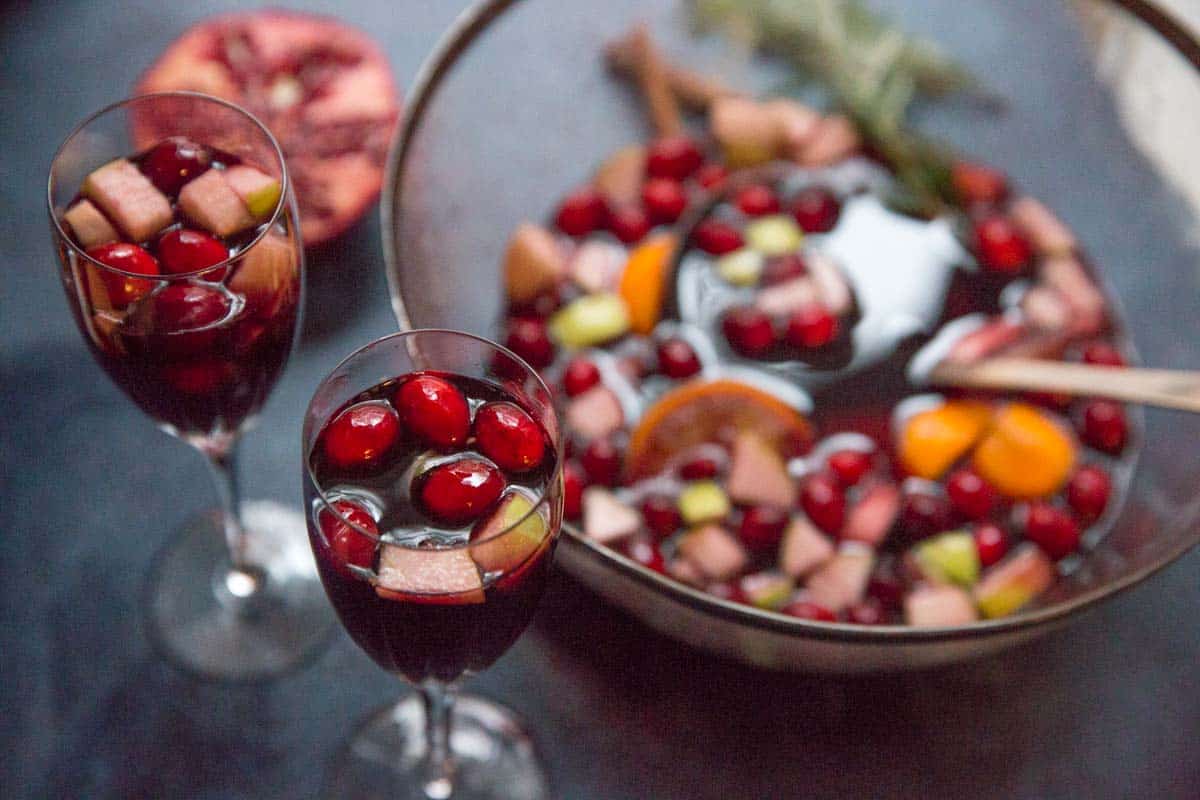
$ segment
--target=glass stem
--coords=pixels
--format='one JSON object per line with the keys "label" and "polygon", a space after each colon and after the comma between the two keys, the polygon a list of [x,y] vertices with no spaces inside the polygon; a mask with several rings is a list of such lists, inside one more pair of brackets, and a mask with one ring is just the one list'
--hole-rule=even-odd
{"label": "glass stem", "polygon": [[454,765],[450,748],[451,718],[454,699],[452,688],[443,683],[430,680],[419,685],[425,712],[427,745],[423,786],[425,796],[431,800],[445,800],[452,795],[454,780]]}
{"label": "glass stem", "polygon": [[233,571],[248,574],[252,572],[247,561],[247,548],[246,537],[241,518],[237,468],[237,446],[235,442],[223,450],[205,452],[217,493],[222,514],[224,533],[231,565]]}

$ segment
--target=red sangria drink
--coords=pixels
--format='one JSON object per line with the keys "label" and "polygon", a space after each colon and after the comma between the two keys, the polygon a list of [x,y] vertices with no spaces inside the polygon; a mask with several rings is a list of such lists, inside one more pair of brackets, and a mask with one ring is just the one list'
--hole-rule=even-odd
{"label": "red sangria drink", "polygon": [[302,253],[294,205],[282,156],[270,134],[248,114],[222,101],[190,93],[135,97],[106,109],[84,122],[62,145],[52,166],[49,190],[52,230],[68,301],[89,349],[118,386],[164,430],[196,447],[210,462],[223,507],[219,515],[193,525],[159,562],[150,614],[155,641],[180,665],[207,676],[242,679],[274,674],[298,662],[326,638],[329,624],[314,625],[323,607],[315,571],[295,570],[293,554],[305,561],[302,521],[282,507],[253,504],[254,519],[243,522],[234,479],[235,442],[264,403],[288,359],[298,328],[302,294]]}
{"label": "red sangria drink", "polygon": [[[531,619],[545,587],[562,515],[558,427],[549,393],[526,363],[488,341],[453,331],[418,330],[383,338],[350,356],[318,388],[305,423],[305,488],[310,542],[328,598],[352,638],[378,665],[420,687],[420,700],[407,700],[368,722],[335,770],[336,796],[395,796],[398,781],[415,797],[543,797],[546,787],[528,741],[505,710],[475,698],[455,698],[452,711],[450,686],[464,676],[487,668],[513,644]],[[454,728],[489,738],[493,747],[455,753],[450,745],[451,716]]]}

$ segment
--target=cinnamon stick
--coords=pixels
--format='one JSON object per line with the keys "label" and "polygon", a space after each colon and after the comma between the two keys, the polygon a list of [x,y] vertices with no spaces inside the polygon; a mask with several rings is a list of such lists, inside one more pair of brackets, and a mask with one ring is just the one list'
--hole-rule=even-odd
{"label": "cinnamon stick", "polygon": [[679,106],[669,84],[665,64],[644,23],[635,26],[630,36],[633,74],[644,97],[653,126],[659,136],[677,135],[684,130]]}

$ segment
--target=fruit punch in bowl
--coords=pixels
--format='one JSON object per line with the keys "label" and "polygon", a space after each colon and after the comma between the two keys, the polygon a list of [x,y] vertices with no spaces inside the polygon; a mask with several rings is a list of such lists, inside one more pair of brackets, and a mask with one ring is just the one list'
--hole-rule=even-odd
{"label": "fruit punch in bowl", "polygon": [[[509,711],[479,698],[455,697],[454,686],[465,676],[486,669],[512,645],[530,621],[546,585],[562,515],[560,438],[549,392],[530,367],[500,347],[471,335],[441,330],[415,330],[383,338],[350,355],[318,386],[304,423],[304,484],[310,541],[328,597],[351,637],[378,665],[417,686],[420,693],[368,719],[330,773],[328,794],[339,797],[538,798],[547,796],[546,784],[529,740]],[[465,740],[489,743],[487,747],[462,747]]]}

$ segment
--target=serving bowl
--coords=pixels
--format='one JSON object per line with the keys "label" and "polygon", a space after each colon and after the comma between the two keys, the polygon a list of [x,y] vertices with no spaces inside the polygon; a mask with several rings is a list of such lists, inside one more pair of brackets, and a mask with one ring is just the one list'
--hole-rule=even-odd
{"label": "serving bowl", "polygon": [[[978,75],[1003,99],[1003,114],[949,104],[922,116],[918,127],[1008,172],[1033,195],[1046,198],[1078,234],[1125,311],[1129,335],[1146,364],[1183,368],[1200,366],[1195,308],[1200,297],[1193,239],[1200,213],[1200,163],[1185,144],[1200,133],[1200,43],[1160,7],[1138,0],[1113,0],[1057,4],[979,0],[874,3],[907,31],[931,38]],[[685,2],[618,0],[603,4],[541,0],[484,0],[468,8],[442,39],[419,73],[391,153],[382,207],[384,245],[393,306],[402,327],[451,327],[495,337],[502,317],[500,258],[511,230],[523,220],[544,218],[560,194],[586,179],[596,164],[620,146],[650,137],[649,125],[629,86],[609,75],[602,56],[603,44],[645,20],[666,53],[683,64],[720,75],[735,87],[762,94],[778,87],[784,75],[776,65],[713,39],[697,39],[689,29]],[[917,668],[987,655],[1050,632],[1097,603],[1143,581],[1200,541],[1200,416],[1149,410],[1137,473],[1107,535],[1031,607],[1011,617],[939,629],[816,623],[727,602],[650,571],[566,526],[559,559],[568,573],[650,626],[693,645],[764,667],[846,673]]]}

